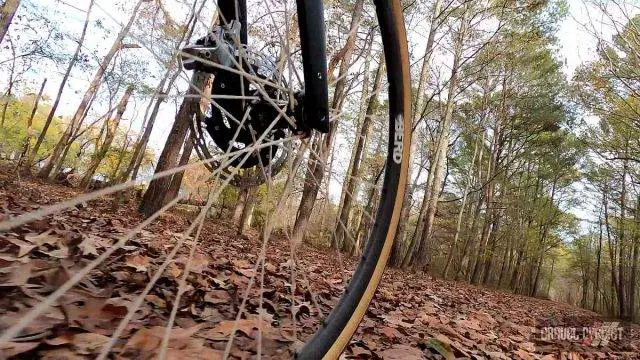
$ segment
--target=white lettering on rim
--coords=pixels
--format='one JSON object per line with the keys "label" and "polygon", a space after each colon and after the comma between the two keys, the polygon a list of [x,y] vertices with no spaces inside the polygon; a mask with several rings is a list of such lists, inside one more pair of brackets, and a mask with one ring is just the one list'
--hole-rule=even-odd
{"label": "white lettering on rim", "polygon": [[394,143],[393,154],[393,159],[396,164],[401,164],[402,159],[403,155],[403,149],[404,127],[404,123],[402,115],[397,115],[395,119],[395,127],[394,125],[395,133],[393,139]]}

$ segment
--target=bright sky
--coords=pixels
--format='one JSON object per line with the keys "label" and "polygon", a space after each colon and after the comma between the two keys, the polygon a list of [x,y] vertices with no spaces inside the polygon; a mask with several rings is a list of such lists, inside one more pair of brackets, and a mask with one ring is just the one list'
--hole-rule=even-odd
{"label": "bright sky", "polygon": [[[561,24],[558,35],[559,43],[559,56],[565,60],[565,73],[571,78],[576,67],[583,62],[593,59],[595,40],[581,25],[588,22],[587,9],[581,0],[568,0],[570,14]],[[132,6],[134,2],[129,2],[125,11],[111,1],[103,1],[97,0],[92,13],[92,27],[89,32],[103,34],[105,30],[96,28],[96,22],[100,21],[105,28],[114,30],[106,37],[87,36],[86,42],[86,51],[90,53],[94,51],[99,55],[106,52],[120,27],[106,12],[110,13],[121,23],[127,20],[126,10]],[[23,0],[25,4],[36,4],[46,10],[42,13],[47,17],[57,22],[64,33],[72,32],[79,37],[85,14],[78,9],[86,9],[89,1],[85,0]],[[69,116],[73,114],[93,72],[83,72],[76,69],[72,74],[57,114]],[[162,108],[150,141],[150,146],[157,154],[161,150],[175,115],[175,103],[178,99],[165,103]],[[132,122],[132,129],[138,132],[149,99],[135,95],[124,117],[126,121]],[[48,69],[48,82],[45,93],[52,97],[56,94],[63,70]],[[32,90],[37,89],[43,77],[42,69],[29,75]],[[447,56],[435,58],[433,66],[446,68]],[[425,41],[421,37],[412,35],[410,41],[417,42],[415,49],[423,49],[420,43]],[[100,115],[106,108],[107,104],[97,104],[94,115]],[[0,55],[0,59],[5,59],[9,55],[4,50]],[[182,89],[186,89],[186,83],[182,81],[177,84]],[[586,216],[583,209],[577,211],[578,216]],[[171,0],[166,0],[167,6],[171,9]],[[70,41],[67,46],[73,51],[73,45]],[[154,81],[149,81],[148,85],[155,86]],[[338,146],[347,146],[342,144],[338,141]],[[152,56],[148,54],[141,56]]]}
{"label": "bright sky", "polygon": [[[579,0],[569,0],[570,14],[562,23],[558,35],[560,46],[559,55],[564,58],[566,64],[565,71],[569,77],[578,65],[584,61],[592,59],[594,40],[584,31],[579,23],[584,23],[588,20],[583,3]],[[85,9],[87,5],[87,0],[65,0],[63,4],[55,0],[25,0],[37,3],[52,10],[52,18],[64,18],[64,30],[73,32],[79,36],[85,14],[77,9]],[[57,114],[72,115],[92,73],[76,72],[72,76]],[[100,7],[94,7],[92,15],[92,21],[100,20],[107,27],[114,30],[110,37],[115,37],[118,27],[110,17],[106,16],[102,9],[109,11],[119,22],[124,22],[126,18],[118,7],[107,1],[98,1]],[[151,142],[152,148],[159,150],[162,146],[173,117],[170,109],[164,109],[162,119],[157,123],[159,128],[154,131]],[[98,39],[88,35],[86,42],[86,48],[94,50],[106,49],[111,44],[110,39]],[[124,118],[141,117],[146,105],[145,99],[136,99]],[[51,96],[55,96],[61,75],[58,71],[48,74],[49,79],[45,92]],[[33,74],[32,87],[36,88],[41,80],[42,74]],[[417,36],[415,41],[422,41]]]}
{"label": "bright sky", "polygon": [[587,20],[583,4],[581,0],[569,0],[570,14],[563,22],[559,30],[558,35],[561,47],[560,52],[564,58],[566,65],[565,70],[568,76],[571,76],[576,67],[583,62],[593,59],[594,54],[593,49],[594,40],[591,36],[587,36],[579,23],[583,23]]}

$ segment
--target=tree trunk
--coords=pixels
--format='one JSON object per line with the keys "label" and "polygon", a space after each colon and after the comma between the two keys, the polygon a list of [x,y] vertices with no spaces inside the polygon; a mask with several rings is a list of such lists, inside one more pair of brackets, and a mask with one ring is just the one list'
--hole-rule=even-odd
{"label": "tree trunk", "polygon": [[459,74],[459,69],[461,61],[463,43],[466,37],[469,15],[469,8],[465,6],[464,12],[456,38],[454,46],[454,55],[451,76],[449,81],[449,85],[444,117],[441,126],[441,130],[439,135],[433,163],[430,169],[430,173],[433,169],[433,182],[428,190],[428,197],[426,210],[424,227],[421,231],[420,239],[420,243],[418,247],[418,256],[416,260],[416,264],[419,269],[426,270],[430,263],[430,256],[431,240],[435,215],[437,211],[441,189],[443,188],[445,177],[445,171],[449,142],[449,137],[455,104],[455,99],[457,91]]}
{"label": "tree trunk", "polygon": [[[91,126],[89,126],[83,130],[82,130],[81,126],[88,114],[88,111],[83,114],[83,115],[78,124],[78,127],[71,129],[71,136],[68,140],[64,146],[62,153],[58,158],[55,163],[53,167],[52,172],[48,178],[53,179],[64,170],[64,164],[67,155],[76,139],[81,136],[84,132],[88,131]],[[105,119],[109,119],[113,113],[113,109],[110,109]],[[87,110],[91,108],[95,97],[90,100]],[[95,121],[92,125],[97,123]]]}
{"label": "tree trunk", "polygon": [[[467,234],[465,238],[465,242],[462,251],[462,253],[459,258],[455,275],[454,280],[459,281],[462,275],[466,279],[468,274],[470,270],[471,263],[471,259],[467,260],[467,256],[469,252],[469,249],[474,241],[474,236],[476,224],[478,220],[482,206],[482,198],[479,194],[477,202],[476,200],[475,208],[473,212],[473,216],[467,225]],[[465,263],[467,263],[467,267],[465,270]],[[482,161],[477,161],[480,163]]]}
{"label": "tree trunk", "polygon": [[[151,134],[161,105],[165,100],[164,95],[169,94],[176,80],[181,73],[181,69],[176,69],[178,51],[184,42],[189,42],[197,22],[196,20],[200,13],[202,6],[207,2],[203,2],[201,6],[197,12],[195,6],[197,2],[194,2],[186,27],[188,31],[183,32],[181,37],[175,42],[174,46],[175,54],[173,61],[169,64],[163,77],[155,90],[154,95],[150,101],[144,116],[143,133],[136,141],[134,152],[127,167],[119,181],[123,182],[130,179],[135,180],[139,171],[148,143]],[[153,108],[149,116],[149,111],[153,103]],[[170,73],[175,69],[173,75]]]}
{"label": "tree trunk", "polygon": [[552,257],[552,261],[550,273],[551,275],[549,279],[545,295],[549,298],[550,298],[550,291],[553,279],[553,276],[555,268],[555,263],[556,259]]}
{"label": "tree trunk", "polygon": [[[628,160],[624,159],[623,162],[623,172],[621,178],[621,182],[620,209],[620,218],[618,222],[618,231],[619,235],[618,248],[619,255],[618,256],[618,267],[619,265],[618,274],[618,301],[620,309],[620,316],[623,320],[628,318],[628,313],[627,309],[625,288],[626,284],[624,267],[626,262],[622,259],[625,253],[625,243],[626,239],[625,237],[626,201],[627,190],[626,179],[628,172]],[[626,156],[626,150],[625,152],[625,158]]]}
{"label": "tree trunk", "polygon": [[440,18],[441,14],[442,0],[436,0],[431,15],[430,28],[425,49],[425,53],[422,64],[416,95],[416,106],[414,110],[413,124],[413,128],[415,128],[422,117],[425,105],[424,102],[426,89],[430,76],[430,62],[433,52],[436,33],[442,20]]}
{"label": "tree trunk", "polygon": [[[340,209],[337,222],[336,221],[334,244],[338,250],[345,250],[343,244],[346,229],[340,224],[348,224],[349,215],[351,210],[352,202],[359,186],[360,170],[361,163],[364,159],[366,149],[368,144],[372,126],[372,118],[378,107],[378,98],[377,94],[381,86],[384,67],[384,58],[381,52],[379,59],[379,63],[374,80],[373,88],[367,104],[366,110],[361,130],[361,134],[357,134],[356,141],[354,148],[353,163],[350,171],[345,177],[345,183],[342,185],[346,188],[343,205]],[[349,248],[350,252],[354,249],[355,244],[350,244]]]}
{"label": "tree trunk", "polygon": [[43,128],[32,150],[29,155],[27,162],[25,164],[25,168],[30,169],[33,165],[35,158],[40,147],[43,142],[58,106],[64,89],[71,72],[77,60],[83,45],[87,29],[92,8],[95,0],[90,0],[80,38],[79,39],[78,44],[64,74],[57,93],[56,98],[53,104],[46,120]]}
{"label": "tree trunk", "polygon": [[[457,218],[456,229],[453,240],[450,247],[443,272],[443,277],[447,278],[450,266],[453,256],[453,254],[457,252],[457,244],[461,230],[462,220],[465,212],[468,195],[473,177],[473,170],[475,163],[481,139],[484,139],[484,129],[482,129],[482,136],[477,138],[475,142],[471,162],[469,166],[469,171],[463,192],[463,196],[458,216]],[[479,127],[482,128],[482,122]]]}
{"label": "tree trunk", "polygon": [[598,219],[599,236],[598,243],[597,257],[596,276],[594,287],[593,299],[592,304],[592,311],[596,311],[598,303],[597,302],[598,297],[597,297],[600,286],[601,259],[602,249],[603,234],[602,225],[602,216],[600,215]]}
{"label": "tree trunk", "polygon": [[130,85],[125,91],[117,106],[116,114],[112,120],[107,119],[105,140],[100,147],[96,149],[87,170],[84,175],[80,183],[81,187],[86,188],[90,185],[96,170],[110,149],[112,143],[117,131],[122,116],[126,110],[127,105],[134,88]]}
{"label": "tree trunk", "polygon": [[20,166],[29,149],[32,135],[33,120],[37,111],[42,94],[45,86],[48,80],[45,78],[37,95],[35,99],[33,108],[29,118],[27,122],[27,132],[19,159],[19,163],[18,166]]}
{"label": "tree trunk", "polygon": [[248,187],[246,188],[240,188],[234,210],[233,218],[232,219],[234,223],[240,223],[240,219],[241,219],[244,207],[246,203],[248,194],[249,193],[249,189]]}
{"label": "tree trunk", "polygon": [[629,292],[630,297],[629,302],[630,306],[629,311],[630,309],[629,317],[631,321],[637,321],[638,319],[636,309],[638,305],[636,299],[637,293],[638,269],[640,265],[640,195],[638,195],[635,212],[635,228],[633,242],[631,273]]}
{"label": "tree trunk", "polygon": [[44,167],[40,171],[38,176],[42,178],[48,178],[51,174],[53,168],[70,139],[73,135],[74,129],[79,129],[83,118],[88,110],[89,104],[95,96],[101,84],[102,79],[111,61],[117,52],[122,49],[122,40],[127,36],[141,6],[146,0],[138,0],[126,25],[122,28],[107,54],[102,60],[92,80],[67,128],[53,150],[52,153]]}
{"label": "tree trunk", "polygon": [[[131,159],[124,172],[121,181],[123,182],[129,179],[136,179],[141,164],[157,117],[161,105],[164,101],[164,98],[159,97],[151,100],[153,101],[148,105],[154,104],[150,115],[147,119],[145,115],[146,122],[143,133],[137,141]],[[168,69],[156,90],[160,94],[168,94],[175,81],[180,73],[180,71],[176,71],[170,80],[165,90],[165,86],[170,70]]]}
{"label": "tree trunk", "polygon": [[539,255],[536,270],[536,274],[533,280],[530,293],[529,296],[534,297],[536,296],[541,270],[542,267],[544,262],[544,252],[543,252]]}
{"label": "tree trunk", "polygon": [[405,194],[401,216],[402,221],[399,222],[399,227],[402,223],[402,229],[396,232],[389,262],[390,265],[401,268],[403,261],[409,250],[411,244],[407,242],[407,235],[406,226],[409,221],[411,214],[411,210],[413,207],[413,195],[418,186],[418,182],[425,166],[426,161],[422,161],[419,167],[417,174],[414,176],[412,184],[408,185]]}
{"label": "tree trunk", "polygon": [[[165,204],[169,202],[177,197],[181,186],[185,171],[180,171],[180,172],[173,174],[169,188],[165,196]],[[194,142],[189,137],[189,135],[187,135],[183,148],[182,154],[178,164],[179,168],[181,166],[187,165],[191,157],[193,150],[194,146]]]}
{"label": "tree trunk", "polygon": [[[425,54],[423,58],[416,96],[416,105],[413,113],[412,132],[417,128],[418,124],[422,118],[423,113],[426,88],[430,76],[430,61],[432,56],[436,33],[440,22],[439,18],[441,13],[442,0],[436,0],[431,16],[429,33],[425,49]],[[399,222],[397,230],[395,235],[390,263],[391,265],[401,267],[405,254],[403,251],[405,239],[406,226],[410,215],[413,196],[415,189],[415,185],[410,188],[406,189],[404,196],[400,219],[404,219]],[[411,153],[415,155],[415,148],[417,144],[416,136],[412,136],[411,143]],[[412,167],[409,166],[408,180],[412,178]]]}
{"label": "tree trunk", "polygon": [[487,174],[488,183],[485,186],[485,201],[486,207],[484,223],[482,234],[479,245],[471,280],[472,284],[477,284],[480,280],[483,273],[484,267],[487,263],[487,246],[489,242],[495,222],[495,206],[493,199],[495,191],[495,175],[502,149],[502,140],[503,122],[507,122],[506,115],[506,102],[508,77],[506,73],[502,80],[502,96],[500,106],[501,110],[494,123],[493,136],[491,147],[491,152],[488,165]]}
{"label": "tree trunk", "polygon": [[500,272],[496,286],[501,289],[503,282],[506,275],[510,273],[510,268],[513,261],[514,249],[513,244],[514,246],[514,240],[509,240],[507,244],[501,266]]}
{"label": "tree trunk", "polygon": [[131,142],[129,136],[131,129],[130,125],[126,135],[125,133],[123,144],[121,148],[118,152],[118,156],[116,165],[113,170],[111,174],[109,174],[109,178],[111,181],[115,181],[118,179],[118,175],[123,162],[126,155],[127,150]]}
{"label": "tree trunk", "polygon": [[[300,243],[307,228],[309,221],[316,199],[320,187],[324,177],[325,167],[333,142],[337,128],[337,122],[333,121],[330,126],[329,132],[320,139],[315,147],[309,157],[302,195],[296,219],[291,237],[293,244]],[[340,68],[336,84],[332,101],[331,108],[335,113],[340,113],[344,99],[346,96],[345,89],[347,80],[346,76],[351,65],[351,61],[357,37],[357,32],[363,12],[364,0],[358,0],[355,5],[351,21],[349,34],[345,45],[339,55],[341,60],[332,59],[332,62],[340,61]]]}
{"label": "tree trunk", "polygon": [[257,193],[258,187],[253,187],[248,189],[247,195],[243,206],[243,210],[238,224],[238,235],[244,235],[249,227],[251,226],[253,215],[253,211],[255,207],[257,198]]}
{"label": "tree trunk", "polygon": [[[366,108],[364,104],[368,103],[370,88],[370,71],[373,36],[371,36],[367,44],[366,56],[363,73],[363,78],[361,96],[355,121],[357,123],[354,135],[354,145],[352,149],[348,167],[343,179],[340,200],[337,212],[336,220],[331,239],[332,246],[337,249],[341,249],[344,247],[348,247],[352,244],[344,243],[344,236],[348,231],[348,223],[349,213],[344,220],[342,214],[346,196],[349,191],[348,187],[350,175],[354,166],[358,142],[363,138],[363,127],[366,115]],[[320,229],[325,229],[325,205],[328,201],[324,201],[320,210],[321,222]],[[329,174],[331,174],[335,152],[335,146],[332,150],[331,159],[329,166]],[[352,240],[351,235],[348,240]]]}
{"label": "tree trunk", "polygon": [[[15,85],[15,80],[16,56],[15,47],[10,37],[8,41],[11,49],[12,55],[11,65],[9,73],[9,79],[7,89],[5,93],[5,102],[4,100],[0,124],[0,128],[4,128],[5,123],[6,119],[6,114],[9,102],[11,99],[14,83]],[[0,139],[1,140],[5,139]]]}
{"label": "tree trunk", "polygon": [[[482,280],[482,284],[488,285],[491,280],[492,270],[493,272],[493,266],[496,261],[496,257],[498,237],[501,224],[501,220],[504,214],[504,207],[497,204],[502,204],[502,199],[505,195],[503,190],[501,190],[496,206],[500,206],[496,214],[495,209],[492,213],[493,216],[491,224],[490,250],[484,260],[485,262],[483,266],[484,272]],[[500,189],[505,189],[506,185],[506,177],[502,179]],[[496,164],[498,164],[501,151],[501,148],[499,147],[496,160]],[[494,187],[494,194],[496,191]]]}
{"label": "tree trunk", "polygon": [[[616,250],[612,240],[611,231],[611,227],[609,219],[608,202],[608,189],[606,186],[603,192],[603,205],[604,211],[605,227],[608,243],[609,254],[611,266],[611,286],[617,297],[618,301],[620,296],[618,286],[618,278],[616,272],[616,266],[617,262],[616,257]],[[622,310],[618,309],[619,312],[618,315],[621,315]]]}
{"label": "tree trunk", "polygon": [[2,42],[12,22],[14,16],[20,4],[21,0],[5,0],[4,4],[0,8],[0,42]]}
{"label": "tree trunk", "polygon": [[371,180],[369,190],[366,197],[367,201],[366,205],[363,210],[363,214],[360,219],[356,236],[356,251],[360,252],[366,244],[364,240],[368,238],[369,230],[373,229],[374,222],[374,218],[366,216],[364,212],[373,213],[377,207],[380,192],[376,188],[382,177],[384,166],[374,176]]}
{"label": "tree trunk", "polygon": [[[202,73],[196,72],[192,75],[190,88],[189,89],[179,109],[155,169],[155,174],[176,167],[177,159],[190,127],[190,122],[193,121],[193,116],[198,112],[199,101],[197,97],[189,96],[199,94],[197,89],[203,90],[210,75]],[[171,182],[171,176],[164,177],[152,180],[144,195],[140,206],[140,210],[145,217],[149,217],[163,207],[166,192]]]}
{"label": "tree trunk", "polygon": [[426,218],[426,210],[429,195],[428,190],[430,188],[433,181],[433,174],[432,170],[434,161],[433,157],[429,154],[429,170],[427,180],[426,188],[422,198],[420,209],[418,215],[418,220],[411,237],[407,251],[402,261],[401,266],[404,269],[410,267],[416,259],[418,250],[420,245],[421,233],[421,229],[423,229]]}

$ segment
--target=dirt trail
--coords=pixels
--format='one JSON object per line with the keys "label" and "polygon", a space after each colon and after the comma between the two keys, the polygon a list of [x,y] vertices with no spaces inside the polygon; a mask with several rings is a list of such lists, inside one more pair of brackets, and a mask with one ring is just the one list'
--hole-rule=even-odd
{"label": "dirt trail", "polygon": [[[547,359],[616,358],[640,358],[640,331],[638,325],[625,325],[621,338],[601,343],[595,338],[560,340],[563,335],[581,336],[583,327],[601,327],[603,320],[598,314],[559,303],[516,295],[389,269],[365,319],[345,353],[348,358],[420,359],[425,358]],[[248,284],[253,282],[231,354],[235,359],[255,358],[257,345],[261,342],[261,356],[268,358],[286,358],[309,337],[338,298],[343,287],[337,253],[306,248],[300,252],[297,266],[292,270],[288,243],[281,234],[275,234],[268,244],[264,280],[255,265],[261,244],[255,231],[240,239],[231,224],[212,218],[205,223],[198,249],[190,264],[187,286],[182,294],[169,344],[169,357],[189,359],[215,359],[221,357]],[[94,358],[177,242],[195,214],[174,211],[162,217],[128,243],[23,331],[16,341],[0,346],[0,357],[63,359]],[[0,331],[17,322],[23,312],[38,303],[41,297],[48,295],[142,220],[131,204],[113,210],[110,198],[94,201],[0,235]],[[155,358],[189,255],[189,248],[186,244],[163,272],[113,349],[114,358]],[[3,179],[0,185],[1,218],[13,216],[78,195],[75,190],[32,182]],[[576,333],[544,333],[544,327],[575,328]],[[343,259],[346,275],[353,269],[353,259]]]}

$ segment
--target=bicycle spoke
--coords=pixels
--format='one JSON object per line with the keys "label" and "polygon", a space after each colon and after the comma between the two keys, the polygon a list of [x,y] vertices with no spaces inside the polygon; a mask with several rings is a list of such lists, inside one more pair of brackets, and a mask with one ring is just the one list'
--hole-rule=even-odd
{"label": "bicycle spoke", "polygon": [[[33,308],[21,318],[21,320],[9,328],[0,337],[0,342],[10,341],[13,338],[30,323],[43,313],[49,307],[61,296],[63,295],[87,275],[92,270],[98,266],[112,254],[116,251],[124,246],[127,242],[159,216],[172,207],[189,194],[187,193],[179,195],[145,220],[126,235],[120,238],[118,242],[108,249],[67,281],[45,299]],[[238,153],[245,153],[242,163],[249,157],[251,148],[243,150],[250,150]],[[229,176],[223,185],[222,188],[228,184],[233,176]],[[263,140],[267,133],[266,131],[259,140]],[[277,120],[270,125],[271,129],[275,124]],[[221,190],[216,193],[215,198],[220,194]],[[226,162],[230,163],[234,158]],[[254,146],[258,147],[259,143]]]}

